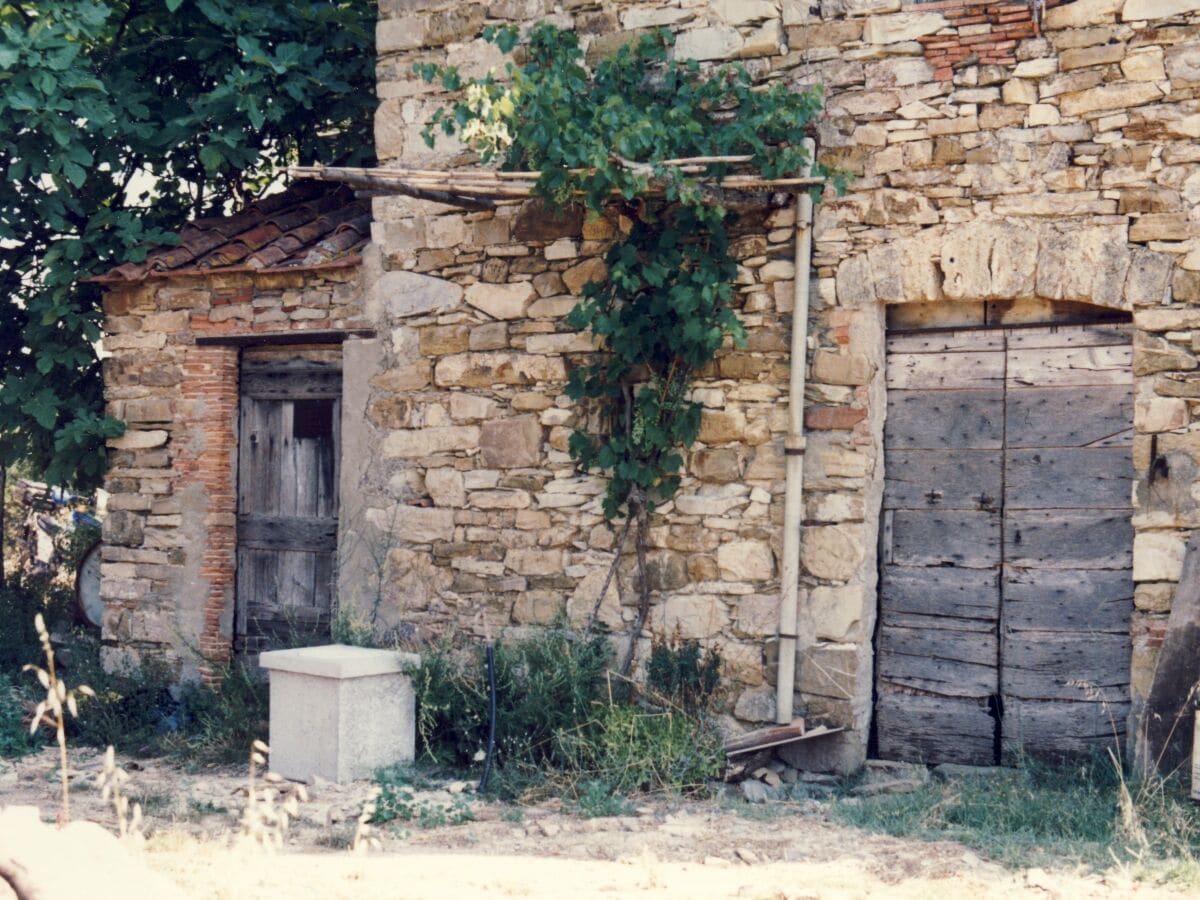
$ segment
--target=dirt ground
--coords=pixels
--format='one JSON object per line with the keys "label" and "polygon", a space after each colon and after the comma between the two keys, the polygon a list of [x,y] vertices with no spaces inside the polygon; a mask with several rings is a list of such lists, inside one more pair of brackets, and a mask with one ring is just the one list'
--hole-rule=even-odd
{"label": "dirt ground", "polygon": [[[230,768],[183,769],[166,761],[122,760],[130,776],[128,791],[146,810],[145,864],[178,884],[186,895],[198,898],[324,898],[598,897],[899,898],[1120,897],[1167,896],[1182,893],[1140,882],[1118,868],[1099,875],[1066,868],[1013,871],[986,860],[959,844],[896,839],[844,827],[829,820],[827,802],[814,800],[753,806],[735,802],[660,800],[639,807],[633,816],[587,819],[563,808],[558,800],[521,809],[472,799],[469,792],[419,791],[414,802],[430,810],[470,807],[474,820],[458,825],[381,829],[382,849],[360,856],[349,851],[357,817],[372,786],[366,782],[343,786],[320,782],[313,784],[281,851],[274,855],[235,839],[246,795],[245,774]],[[55,751],[50,749],[12,764],[0,762],[0,806],[38,806],[44,819],[54,818],[58,797]],[[94,785],[102,767],[102,755],[87,749],[72,750],[72,817],[113,827],[113,813]]]}

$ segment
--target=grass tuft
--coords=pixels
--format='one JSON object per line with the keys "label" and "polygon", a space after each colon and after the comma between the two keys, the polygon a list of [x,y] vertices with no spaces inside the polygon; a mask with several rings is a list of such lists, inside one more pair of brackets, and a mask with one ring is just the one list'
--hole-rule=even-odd
{"label": "grass tuft", "polygon": [[1028,760],[1022,766],[987,777],[959,777],[944,781],[933,780],[912,793],[861,798],[842,798],[834,803],[833,816],[844,823],[896,836],[936,840],[956,840],[1010,867],[1042,866],[1067,861],[1099,870],[1113,865],[1130,866],[1152,877],[1196,878],[1200,844],[1200,811],[1189,802],[1177,782],[1153,776],[1133,781],[1109,757],[1099,756],[1085,760],[1057,763]]}

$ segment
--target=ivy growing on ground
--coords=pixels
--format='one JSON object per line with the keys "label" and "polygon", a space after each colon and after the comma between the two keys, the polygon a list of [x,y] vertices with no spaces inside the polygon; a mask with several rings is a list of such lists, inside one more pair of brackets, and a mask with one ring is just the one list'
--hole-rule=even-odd
{"label": "ivy growing on ground", "polygon": [[[438,132],[459,136],[479,152],[483,163],[499,162],[504,169],[538,171],[536,192],[558,208],[581,201],[593,217],[619,211],[622,230],[606,256],[608,279],[587,284],[568,321],[575,329],[592,331],[603,351],[593,364],[572,370],[567,390],[572,399],[593,402],[603,425],[594,432],[576,430],[569,451],[584,469],[609,473],[604,509],[609,518],[648,511],[673,497],[679,488],[684,451],[698,439],[702,407],[691,399],[691,384],[727,341],[744,346],[744,332],[734,308],[737,264],[730,251],[730,229],[738,216],[725,201],[729,196],[703,183],[730,172],[727,165],[709,165],[700,173],[685,173],[661,163],[678,158],[751,155],[749,168],[767,178],[795,175],[811,163],[801,142],[822,105],[819,86],[800,93],[779,82],[760,90],[740,64],[704,69],[695,61],[673,58],[673,36],[665,29],[640,37],[588,71],[576,35],[542,22],[531,29],[521,51],[521,62],[508,61],[503,73],[465,81],[454,68],[416,63],[414,71],[463,94],[455,104],[436,113],[423,134],[431,147]],[[507,53],[517,47],[516,29],[487,29],[483,35]]]}

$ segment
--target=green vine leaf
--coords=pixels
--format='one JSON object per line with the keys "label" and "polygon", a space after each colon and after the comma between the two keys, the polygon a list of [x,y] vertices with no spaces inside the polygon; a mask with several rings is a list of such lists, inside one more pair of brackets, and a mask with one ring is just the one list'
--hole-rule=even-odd
{"label": "green vine leaf", "polygon": [[[434,114],[422,134],[432,147],[439,131],[458,136],[479,151],[484,162],[498,160],[505,169],[538,171],[536,192],[556,207],[582,202],[592,216],[608,215],[615,206],[629,224],[606,253],[607,280],[587,284],[566,322],[577,331],[591,330],[603,351],[592,364],[570,371],[567,396],[590,407],[588,420],[605,423],[594,434],[579,429],[569,438],[568,451],[583,469],[607,472],[609,481],[603,505],[609,519],[627,513],[632,496],[649,510],[673,497],[680,487],[684,455],[700,434],[701,406],[690,399],[692,382],[727,342],[744,347],[745,331],[732,306],[738,266],[730,251],[730,231],[738,217],[708,195],[701,181],[729,174],[729,166],[714,163],[692,174],[661,164],[668,159],[748,155],[751,167],[768,179],[792,175],[813,166],[803,143],[823,104],[819,86],[800,93],[779,82],[761,91],[740,64],[704,69],[694,60],[672,59],[673,36],[665,28],[639,37],[588,71],[576,35],[542,22],[528,32],[520,63],[507,63],[508,84],[500,84],[493,75],[463,81],[456,71],[423,62],[413,68],[424,80],[465,89],[463,98]],[[488,27],[483,35],[507,54],[517,46],[517,29]]]}

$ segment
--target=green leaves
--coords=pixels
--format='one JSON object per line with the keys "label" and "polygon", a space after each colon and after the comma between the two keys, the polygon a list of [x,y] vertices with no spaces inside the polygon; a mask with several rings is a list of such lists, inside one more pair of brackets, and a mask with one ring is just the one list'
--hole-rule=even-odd
{"label": "green leaves", "polygon": [[[574,329],[592,331],[606,353],[593,364],[570,372],[567,395],[591,406],[604,426],[596,435],[577,430],[568,446],[581,468],[607,471],[610,479],[603,507],[610,518],[621,514],[633,489],[645,493],[650,507],[672,498],[680,485],[684,449],[697,440],[702,408],[689,398],[692,375],[708,366],[725,343],[744,344],[744,330],[730,304],[737,271],[727,232],[735,217],[706,200],[699,178],[726,175],[727,167],[715,163],[692,175],[660,164],[665,160],[684,157],[750,155],[753,167],[768,179],[796,173],[810,163],[802,142],[822,103],[819,87],[798,94],[781,82],[759,91],[742,66],[725,66],[705,73],[694,60],[671,60],[668,52],[675,39],[664,29],[643,36],[587,72],[576,35],[543,23],[529,31],[524,64],[507,66],[516,109],[505,167],[539,170],[538,194],[561,205],[582,200],[594,215],[604,215],[616,203],[632,225],[607,253],[608,280],[588,285],[567,320]],[[423,134],[431,147],[439,131],[466,136],[477,126],[475,109],[463,101],[435,113]],[[439,78],[450,91],[462,83],[458,73],[428,63],[413,67],[427,82]],[[507,53],[516,43],[516,30],[487,28],[483,34]],[[491,75],[464,83],[467,91],[492,88]]]}
{"label": "green leaves", "polygon": [[[100,291],[82,280],[145,253],[145,241],[166,242],[188,219],[244,202],[278,178],[279,167],[293,161],[357,164],[370,161],[374,68],[373,37],[376,8],[369,0],[99,0],[57,0],[23,6],[37,13],[26,17],[16,5],[0,2],[0,223],[0,451],[22,455],[51,482],[87,484],[103,474],[105,438],[120,432],[121,424],[105,418],[96,341],[101,320]],[[129,190],[130,183],[147,191],[144,198]]]}

